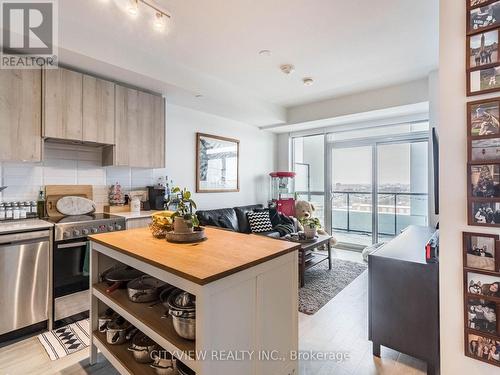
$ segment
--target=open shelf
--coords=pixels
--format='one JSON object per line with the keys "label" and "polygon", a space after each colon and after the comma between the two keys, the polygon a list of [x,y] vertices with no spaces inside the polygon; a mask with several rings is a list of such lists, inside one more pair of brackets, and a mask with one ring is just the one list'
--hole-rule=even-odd
{"label": "open shelf", "polygon": [[133,375],[140,374],[149,375],[147,374],[155,375],[156,371],[147,364],[141,364],[135,361],[132,352],[128,351],[129,342],[121,345],[111,345],[106,342],[106,334],[95,331],[93,333],[94,342],[97,347],[121,374],[126,374]]}
{"label": "open shelf", "polygon": [[313,252],[309,258],[306,257],[305,268],[307,270],[325,261],[328,261],[328,255],[318,254]]}
{"label": "open shelf", "polygon": [[152,303],[134,303],[129,300],[126,289],[118,289],[111,293],[107,293],[108,283],[99,283],[93,285],[93,295],[124,318],[166,350],[172,353],[184,353],[182,360],[186,365],[195,371],[197,370],[197,362],[192,358],[188,359],[187,356],[194,355],[196,347],[195,342],[181,338],[175,331],[171,316],[165,317],[166,309],[161,303],[151,307]]}

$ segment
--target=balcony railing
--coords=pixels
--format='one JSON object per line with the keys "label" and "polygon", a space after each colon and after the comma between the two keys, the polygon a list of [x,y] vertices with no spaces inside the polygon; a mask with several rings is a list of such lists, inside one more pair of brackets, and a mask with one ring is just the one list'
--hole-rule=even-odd
{"label": "balcony railing", "polygon": [[[394,236],[409,225],[427,225],[428,199],[428,193],[382,192],[378,192],[378,233],[381,235]],[[372,192],[346,191],[333,191],[332,196],[332,230],[363,234],[372,234],[372,213],[373,201]],[[316,203],[317,217],[324,218],[324,199],[316,199],[324,196],[324,192],[296,192],[300,196]]]}

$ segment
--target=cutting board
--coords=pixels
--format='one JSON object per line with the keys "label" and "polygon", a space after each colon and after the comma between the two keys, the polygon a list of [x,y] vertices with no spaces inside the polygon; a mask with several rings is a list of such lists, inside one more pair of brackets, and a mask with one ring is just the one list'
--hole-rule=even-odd
{"label": "cutting board", "polygon": [[96,208],[95,203],[88,199],[82,197],[74,196],[67,196],[62,198],[57,201],[56,207],[59,212],[64,215],[84,215],[95,212]]}

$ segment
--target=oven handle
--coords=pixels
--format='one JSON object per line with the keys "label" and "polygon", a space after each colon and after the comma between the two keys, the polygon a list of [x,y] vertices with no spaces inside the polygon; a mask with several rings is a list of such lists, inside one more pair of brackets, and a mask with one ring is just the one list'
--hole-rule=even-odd
{"label": "oven handle", "polygon": [[59,249],[65,249],[75,247],[86,246],[87,244],[87,242],[78,242],[76,243],[72,243],[60,244],[56,245],[56,248]]}

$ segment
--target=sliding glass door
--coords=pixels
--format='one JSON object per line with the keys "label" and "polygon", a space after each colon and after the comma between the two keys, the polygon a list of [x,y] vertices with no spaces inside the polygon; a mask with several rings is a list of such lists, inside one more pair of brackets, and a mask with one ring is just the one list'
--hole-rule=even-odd
{"label": "sliding glass door", "polygon": [[377,154],[378,163],[377,194],[378,198],[377,217],[378,241],[383,241],[394,237],[409,225],[427,225],[428,207],[428,141],[422,141],[408,142],[377,145]]}
{"label": "sliding glass door", "polygon": [[327,231],[331,230],[343,245],[360,248],[392,238],[409,225],[428,225],[428,122],[418,122],[340,132],[297,137],[293,138],[293,157],[292,164],[296,174],[296,188],[299,199],[308,200],[316,205],[316,214]]}
{"label": "sliding glass door", "polygon": [[373,156],[373,146],[355,146],[351,147],[333,148],[332,153],[332,198],[331,202],[332,212],[332,228],[337,234],[339,242],[348,243],[354,243],[367,246],[371,244],[373,239]]}
{"label": "sliding glass door", "polygon": [[392,137],[375,137],[371,138],[335,141],[334,137],[330,137],[328,158],[330,175],[327,180],[330,184],[328,191],[330,191],[331,228],[341,244],[361,248],[376,243],[386,241],[394,237],[410,225],[427,225],[428,211],[428,141],[426,132]]}

